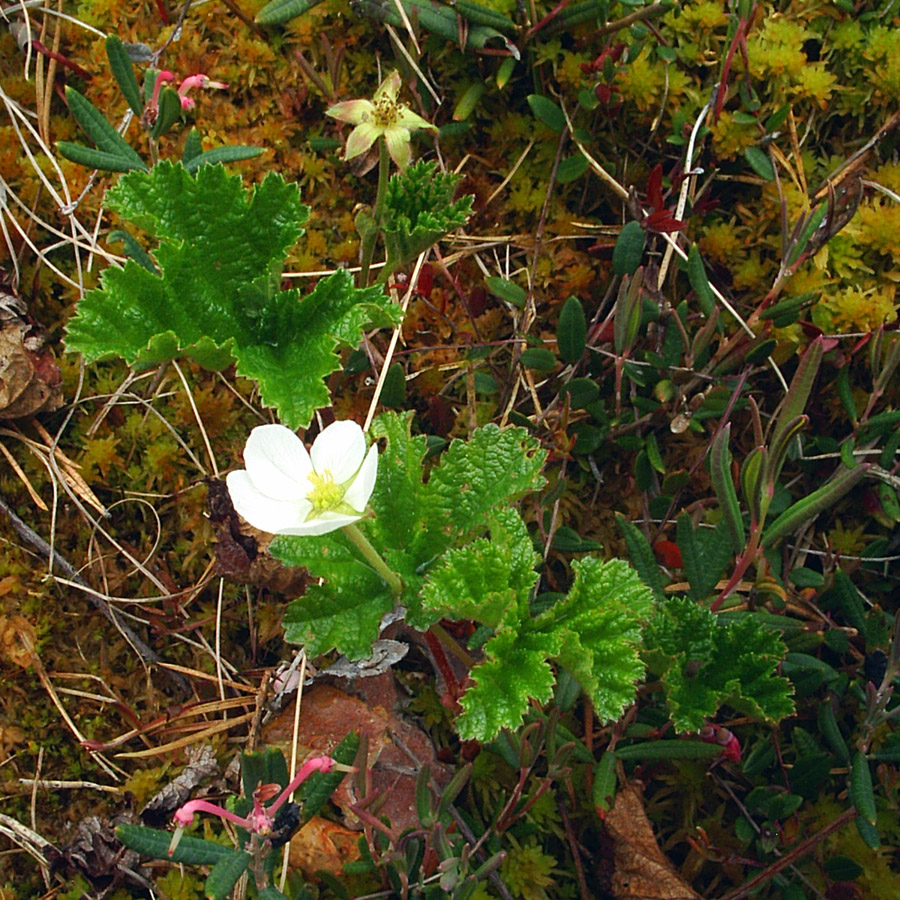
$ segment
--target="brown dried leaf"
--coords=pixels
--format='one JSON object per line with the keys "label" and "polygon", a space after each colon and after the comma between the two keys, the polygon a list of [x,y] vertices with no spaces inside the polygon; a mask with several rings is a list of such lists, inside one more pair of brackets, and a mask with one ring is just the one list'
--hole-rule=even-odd
{"label": "brown dried leaf", "polygon": [[291,839],[289,849],[289,865],[296,871],[300,871],[307,880],[316,881],[315,874],[321,870],[336,876],[341,876],[344,863],[359,860],[360,854],[357,842],[360,832],[355,832],[319,816],[315,816],[298,831]]}
{"label": "brown dried leaf", "polygon": [[26,312],[24,304],[12,294],[5,293],[0,296],[0,419],[10,419],[30,416],[38,412],[52,411],[62,406],[61,373],[50,350],[44,347],[45,339],[43,330]]}
{"label": "brown dried leaf", "polygon": [[614,867],[611,890],[616,900],[703,900],[698,894],[684,882],[673,865],[659,848],[650,822],[645,812],[639,790],[633,785],[627,785],[616,795],[615,804],[606,817],[605,823],[614,841]]}

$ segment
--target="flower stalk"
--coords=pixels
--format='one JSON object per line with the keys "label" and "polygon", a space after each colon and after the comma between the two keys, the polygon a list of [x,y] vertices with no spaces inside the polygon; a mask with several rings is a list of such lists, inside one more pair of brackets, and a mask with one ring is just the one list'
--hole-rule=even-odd
{"label": "flower stalk", "polygon": [[185,828],[192,824],[196,813],[206,813],[231,822],[253,834],[265,837],[272,832],[276,812],[301,784],[315,772],[327,773],[334,770],[349,772],[354,771],[352,767],[343,766],[330,757],[323,756],[310,759],[300,768],[295,777],[284,789],[269,807],[263,806],[263,802],[277,792],[278,785],[261,785],[253,794],[253,809],[247,817],[242,817],[217,804],[201,799],[189,801],[177,810],[173,817],[176,827],[168,849],[169,857],[173,855],[179,843]]}
{"label": "flower stalk", "polygon": [[365,559],[390,587],[395,597],[399,597],[402,592],[402,583],[398,575],[388,567],[385,561],[369,541],[362,533],[355,524],[344,525],[342,531],[360,552]]}

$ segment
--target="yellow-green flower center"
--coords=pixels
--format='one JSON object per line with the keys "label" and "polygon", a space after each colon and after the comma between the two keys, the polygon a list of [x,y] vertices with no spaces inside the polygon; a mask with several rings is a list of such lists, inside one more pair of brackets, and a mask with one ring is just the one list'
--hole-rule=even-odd
{"label": "yellow-green flower center", "polygon": [[342,501],[345,491],[343,486],[335,483],[332,474],[328,469],[320,474],[312,472],[308,475],[308,479],[313,485],[313,489],[308,493],[306,498],[312,505],[316,512],[331,510],[338,506]]}
{"label": "yellow-green flower center", "polygon": [[386,128],[396,124],[399,117],[400,105],[393,99],[389,96],[383,95],[374,100],[374,121],[377,126],[381,128]]}

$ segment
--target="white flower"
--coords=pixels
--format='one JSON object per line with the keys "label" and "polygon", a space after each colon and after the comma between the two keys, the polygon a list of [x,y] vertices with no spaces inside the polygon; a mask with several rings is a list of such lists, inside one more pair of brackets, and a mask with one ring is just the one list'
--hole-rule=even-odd
{"label": "white flower", "polygon": [[367,452],[363,431],[357,423],[348,420],[335,422],[324,429],[315,440],[310,453],[296,434],[283,425],[263,425],[253,429],[244,448],[245,470],[230,472],[226,480],[235,510],[256,529],[286,535],[320,535],[352,523],[363,516],[376,479],[378,459],[377,447],[373,444]]}
{"label": "white flower", "polygon": [[379,137],[383,136],[390,156],[401,170],[406,168],[410,159],[410,131],[416,129],[428,129],[436,131],[436,127],[410,110],[406,105],[397,102],[401,81],[398,71],[393,71],[379,86],[372,100],[352,100],[338,103],[327,110],[326,114],[356,126],[348,138],[344,159],[349,160],[367,151]]}

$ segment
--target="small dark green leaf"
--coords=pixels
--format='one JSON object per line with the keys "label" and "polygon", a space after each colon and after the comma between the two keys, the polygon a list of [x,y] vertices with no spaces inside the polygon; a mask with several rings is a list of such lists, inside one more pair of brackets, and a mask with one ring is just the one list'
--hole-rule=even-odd
{"label": "small dark green leaf", "polygon": [[850,795],[853,803],[860,815],[868,824],[875,826],[877,817],[872,779],[868,760],[864,754],[858,751],[853,756],[850,778]]}
{"label": "small dark green leaf", "polygon": [[565,302],[560,312],[557,333],[557,339],[560,357],[567,363],[577,363],[585,349],[587,326],[585,313],[582,304],[576,296],[570,296]]}
{"label": "small dark green leaf", "polygon": [[565,117],[560,107],[553,101],[541,95],[531,94],[526,98],[536,118],[549,129],[557,133],[562,132],[566,125]]}
{"label": "small dark green leaf", "polygon": [[602,754],[595,768],[592,791],[593,806],[599,814],[606,814],[612,807],[616,791],[617,779],[616,763],[618,758],[614,752],[607,751]]}
{"label": "small dark green leaf", "polygon": [[121,241],[124,245],[124,249],[127,256],[152,273],[158,274],[158,271],[151,257],[131,234],[121,230],[113,230],[108,236],[108,242],[114,242]]}
{"label": "small dark green leaf", "polygon": [[723,750],[721,746],[693,740],[658,740],[622,747],[616,747],[615,756],[621,760],[648,759],[712,759],[720,756]]}
{"label": "small dark green leaf", "polygon": [[384,406],[391,408],[402,408],[406,399],[406,382],[404,369],[400,363],[393,363],[388,370],[382,388],[381,401]]}
{"label": "small dark green leaf", "polygon": [[156,120],[151,131],[151,136],[155,141],[166,134],[180,117],[182,112],[181,99],[177,91],[173,87],[165,86],[160,93],[158,99],[158,111]]}
{"label": "small dark green leaf", "polygon": [[749,147],[745,149],[743,154],[745,159],[757,175],[767,181],[773,181],[775,177],[774,169],[768,155],[764,151],[757,147]]}
{"label": "small dark green leaf", "polygon": [[257,13],[255,21],[263,25],[269,25],[280,24],[301,15],[318,4],[322,0],[272,0]]}
{"label": "small dark green leaf", "polygon": [[588,161],[583,155],[579,154],[563,159],[557,168],[556,181],[560,184],[565,184],[576,180],[584,174],[588,168]]}
{"label": "small dark green leaf", "polygon": [[233,850],[229,855],[219,860],[214,866],[207,877],[205,888],[205,893],[209,900],[224,900],[230,893],[241,876],[246,870],[252,860],[250,852]]}
{"label": "small dark green leaf", "polygon": [[616,275],[633,275],[641,264],[645,241],[645,232],[639,222],[632,220],[623,226],[616,241],[612,258],[613,270]]}
{"label": "small dark green leaf", "polygon": [[850,857],[841,855],[827,857],[824,863],[824,868],[828,877],[835,881],[847,882],[856,880],[864,871],[863,867]]}
{"label": "small dark green leaf", "polygon": [[568,396],[571,409],[583,409],[599,397],[599,387],[597,383],[589,378],[580,378],[569,381],[561,390],[561,395]]}
{"label": "small dark green leaf", "polygon": [[[334,770],[326,773],[315,772],[300,787],[298,793],[302,803],[301,825],[305,823],[318,813],[340,784],[346,773]],[[337,762],[346,766],[352,765],[359,749],[360,741],[358,732],[350,732],[334,749],[330,755]]]}
{"label": "small dark green leaf", "polygon": [[172,838],[172,833],[138,825],[121,825],[116,830],[116,835],[124,845],[145,856],[191,865],[211,865],[233,852],[233,848],[188,835],[182,837],[172,856],[167,855]]}
{"label": "small dark green leaf", "polygon": [[192,160],[202,154],[202,146],[200,134],[197,128],[193,126],[190,130],[185,141],[182,156],[182,163],[186,165]]}
{"label": "small dark green leaf", "polygon": [[[90,101],[73,88],[66,87],[66,97],[70,112],[87,135],[96,145],[98,150],[108,154],[111,159],[117,157],[131,162],[130,168],[146,169],[146,165],[136,152]],[[124,166],[114,171],[127,171]],[[80,160],[74,159],[71,161],[80,162]]]}
{"label": "small dark green leaf", "polygon": [[485,279],[486,286],[492,294],[518,308],[522,308],[527,298],[527,293],[525,289],[511,281],[505,278],[498,276],[490,276]]}
{"label": "small dark green leaf", "polygon": [[652,589],[655,596],[659,599],[664,597],[664,586],[660,569],[648,540],[637,527],[622,516],[618,514],[617,521],[624,537],[629,556],[634,567],[644,582]]}
{"label": "small dark green leaf", "polygon": [[551,371],[556,368],[557,364],[556,356],[549,350],[542,348],[528,348],[521,354],[520,361],[523,366],[541,371]]}
{"label": "small dark green leaf", "polygon": [[708,317],[712,315],[716,305],[716,299],[711,287],[699,249],[696,244],[692,244],[689,252],[687,265],[689,281],[697,297],[702,311]]}

